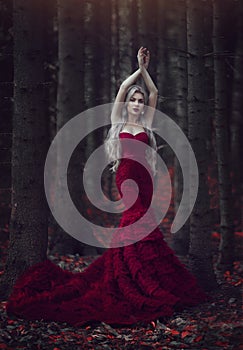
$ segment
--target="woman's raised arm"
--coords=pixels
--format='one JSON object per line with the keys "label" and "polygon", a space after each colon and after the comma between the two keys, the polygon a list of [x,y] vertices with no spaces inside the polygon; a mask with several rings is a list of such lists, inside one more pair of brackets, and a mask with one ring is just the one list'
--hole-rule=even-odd
{"label": "woman's raised arm", "polygon": [[138,63],[142,77],[143,77],[144,81],[149,92],[149,96],[148,105],[150,107],[152,107],[147,110],[146,116],[146,120],[147,126],[151,128],[153,120],[154,114],[154,108],[156,107],[158,94],[158,90],[153,81],[147,70],[150,58],[150,54],[148,50],[145,48],[141,47],[138,52],[137,59],[138,57]]}
{"label": "woman's raised arm", "polygon": [[122,102],[125,102],[125,99],[128,88],[133,84],[134,84],[137,79],[141,73],[140,67],[138,70],[137,70],[127,78],[123,81],[116,96],[114,104],[112,109],[111,116],[111,121],[112,123],[116,123],[120,121],[122,106]]}

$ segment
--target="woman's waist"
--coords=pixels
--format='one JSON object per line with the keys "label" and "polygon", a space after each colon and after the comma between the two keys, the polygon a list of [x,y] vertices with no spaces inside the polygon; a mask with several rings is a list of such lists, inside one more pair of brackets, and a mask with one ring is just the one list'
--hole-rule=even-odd
{"label": "woman's waist", "polygon": [[143,153],[131,153],[125,152],[127,153],[122,153],[121,158],[122,159],[130,160],[134,161],[138,160],[144,162],[148,163],[147,162],[147,159],[145,154]]}
{"label": "woman's waist", "polygon": [[141,175],[146,177],[147,175],[151,176],[152,174],[151,166],[145,158],[140,159],[138,158],[134,159],[126,158],[121,158],[120,161],[117,171],[120,173],[129,174],[135,174],[139,175],[140,178],[141,176]]}

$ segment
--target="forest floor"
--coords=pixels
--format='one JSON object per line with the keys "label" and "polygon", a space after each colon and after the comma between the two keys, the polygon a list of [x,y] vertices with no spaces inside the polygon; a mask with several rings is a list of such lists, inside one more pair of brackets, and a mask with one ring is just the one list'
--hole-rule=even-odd
{"label": "forest floor", "polygon": [[[5,310],[6,301],[0,304],[0,349],[28,349],[55,350],[118,349],[130,350],[135,349],[158,349],[162,350],[173,349],[213,350],[222,349],[243,350],[242,296],[243,270],[242,262],[239,258],[234,264],[234,270],[230,273],[229,271],[218,277],[219,288],[210,293],[212,298],[210,302],[204,303],[175,314],[162,323],[157,320],[148,324],[136,324],[131,327],[124,326],[114,327],[104,323],[88,324],[82,327],[76,328],[64,323],[36,321],[28,321],[20,319],[12,319],[7,316]],[[48,257],[63,268],[75,271],[81,271],[97,257],[63,256],[56,255]],[[217,257],[217,237],[214,237],[214,261]],[[243,237],[239,236],[236,241],[240,258],[240,247]],[[187,258],[183,257],[182,262],[187,264]]]}

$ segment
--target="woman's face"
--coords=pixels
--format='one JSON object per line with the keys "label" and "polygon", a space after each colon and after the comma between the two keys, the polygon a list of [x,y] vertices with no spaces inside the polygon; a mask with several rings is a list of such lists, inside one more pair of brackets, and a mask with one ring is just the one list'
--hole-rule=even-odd
{"label": "woman's face", "polygon": [[139,116],[143,110],[144,108],[144,98],[143,94],[139,92],[135,92],[130,98],[129,102],[128,100],[127,108],[128,114],[130,114],[135,116]]}

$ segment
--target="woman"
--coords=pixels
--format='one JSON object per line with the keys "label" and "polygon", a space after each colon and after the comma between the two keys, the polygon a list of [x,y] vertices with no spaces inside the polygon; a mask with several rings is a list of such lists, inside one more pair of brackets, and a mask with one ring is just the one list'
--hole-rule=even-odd
{"label": "woman", "polygon": [[[114,154],[117,159],[120,154],[117,148],[117,144],[114,144],[113,140],[118,140],[120,132],[128,132],[134,136],[140,132],[143,132],[145,127],[149,137],[151,146],[156,149],[156,142],[153,133],[150,131],[152,126],[154,112],[154,108],[156,107],[158,91],[151,78],[147,70],[150,58],[150,52],[145,48],[141,47],[139,50],[137,55],[139,68],[121,84],[120,88],[116,97],[113,109],[111,115],[112,126],[109,132],[107,140],[107,153],[111,156]],[[149,91],[149,96],[147,99],[147,95],[144,89],[138,85],[133,85],[141,74]],[[120,161],[116,161],[112,169],[116,170]],[[154,173],[155,171],[155,161],[154,158],[151,164]],[[146,103],[148,98],[148,103],[149,109],[144,108]],[[123,104],[125,101],[125,107]]]}
{"label": "woman", "polygon": [[[109,159],[115,154],[120,160],[113,162],[112,168],[116,173],[116,180],[118,189],[124,200],[125,209],[120,222],[121,233],[114,237],[117,247],[108,249],[102,256],[97,259],[81,273],[72,273],[64,270],[47,260],[33,266],[19,278],[7,303],[7,314],[29,319],[41,319],[53,321],[67,322],[75,326],[80,326],[92,321],[100,321],[112,324],[130,325],[139,322],[149,322],[155,319],[172,315],[175,310],[181,310],[186,307],[195,305],[207,299],[206,295],[197,284],[195,279],[180,262],[163,239],[161,232],[157,227],[150,232],[153,218],[151,214],[147,219],[147,225],[138,225],[136,231],[130,229],[132,224],[144,216],[150,204],[153,188],[151,178],[155,172],[155,158],[146,153],[146,144],[156,149],[155,140],[151,129],[157,98],[157,90],[147,70],[149,61],[149,53],[145,48],[141,47],[138,52],[138,59],[139,69],[124,81],[119,89],[111,115],[112,125],[106,141],[106,148]],[[147,97],[145,91],[139,86],[133,85],[141,74],[149,91],[148,104],[150,108],[146,108]],[[125,140],[132,140],[141,141],[131,149]],[[134,180],[139,188],[139,195],[135,193],[134,182],[124,181],[130,179]],[[130,206],[130,197],[135,196],[135,202]],[[149,167],[143,167],[145,158]]]}
{"label": "woman", "polygon": [[[145,144],[149,144],[152,148],[156,150],[156,143],[154,135],[151,129],[153,120],[154,110],[156,106],[158,92],[147,70],[150,58],[150,52],[145,48],[141,47],[138,52],[137,56],[139,69],[137,70],[122,83],[115,100],[111,115],[111,121],[112,125],[110,129],[105,143],[108,160],[117,159],[113,164],[111,170],[116,171],[116,182],[119,193],[122,197],[125,208],[119,227],[124,227],[136,221],[145,214],[150,204],[153,191],[153,184],[151,179],[156,172],[156,160],[155,153],[146,149]],[[133,228],[124,228],[119,235],[116,230],[112,242],[116,246],[130,244],[148,235],[150,228],[154,226],[155,218],[150,216],[150,220],[142,221],[140,226],[136,226],[135,233]],[[139,76],[142,76],[149,92],[149,97],[141,86],[134,84]],[[136,144],[132,144],[125,141],[130,140],[142,141],[142,143]],[[136,185],[139,185],[139,196],[137,196]],[[136,198],[137,198],[133,206],[128,205]],[[127,179],[135,181],[134,183],[126,182]]]}

